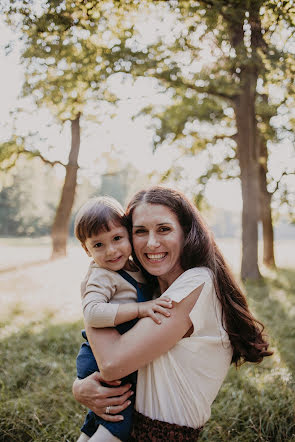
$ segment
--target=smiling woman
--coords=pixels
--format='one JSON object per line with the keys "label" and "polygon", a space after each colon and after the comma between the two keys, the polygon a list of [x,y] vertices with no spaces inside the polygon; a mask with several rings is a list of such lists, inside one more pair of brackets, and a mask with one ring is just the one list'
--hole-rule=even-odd
{"label": "smiling woman", "polygon": [[162,205],[152,205],[148,203],[143,203],[134,210],[133,217],[133,226],[132,231],[133,245],[136,252],[136,256],[146,271],[152,275],[157,276],[162,294],[183,271],[180,260],[183,246],[184,238],[183,232],[176,215],[167,207]]}
{"label": "smiling woman", "polygon": [[[272,354],[262,333],[263,327],[250,313],[245,297],[239,288],[213,238],[196,208],[180,193],[171,189],[157,186],[137,193],[127,207],[127,217],[131,225],[135,262],[143,271],[157,282],[161,293],[160,299],[167,295],[172,301],[173,308],[170,315],[161,317],[161,326],[147,318],[142,319],[130,330],[121,336],[113,329],[95,329],[87,326],[87,335],[95,357],[99,363],[102,378],[107,381],[114,381],[138,369],[133,435],[135,441],[157,441],[161,440],[180,441],[196,441],[202,427],[210,417],[211,405],[221,386],[231,363],[261,362],[264,357]],[[75,382],[73,391],[77,399],[86,405],[92,405],[104,393],[105,407],[109,405],[108,401],[114,394],[112,390],[102,392],[99,382],[93,392],[89,392],[93,378]],[[116,405],[125,404],[125,396],[118,392]]]}

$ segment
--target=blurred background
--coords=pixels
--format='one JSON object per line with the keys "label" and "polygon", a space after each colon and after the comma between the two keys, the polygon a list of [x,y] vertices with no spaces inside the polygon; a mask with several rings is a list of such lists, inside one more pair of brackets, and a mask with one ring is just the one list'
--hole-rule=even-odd
{"label": "blurred background", "polygon": [[116,198],[125,206],[137,190],[158,183],[177,188],[194,201],[214,233],[218,243],[247,293],[251,307],[265,325],[275,352],[273,357],[258,367],[244,367],[238,372],[232,369],[212,410],[213,415],[203,434],[203,441],[271,441],[294,440],[294,358],[295,210],[295,166],[294,143],[295,115],[295,7],[293,1],[233,0],[102,1],[34,0],[4,0],[1,4],[0,41],[0,224],[1,376],[0,441],[27,441],[76,440],[85,410],[71,398],[71,383],[75,376],[75,358],[80,342],[79,331],[82,326],[79,287],[90,261],[73,236],[73,220],[78,209],[89,197],[108,194]]}

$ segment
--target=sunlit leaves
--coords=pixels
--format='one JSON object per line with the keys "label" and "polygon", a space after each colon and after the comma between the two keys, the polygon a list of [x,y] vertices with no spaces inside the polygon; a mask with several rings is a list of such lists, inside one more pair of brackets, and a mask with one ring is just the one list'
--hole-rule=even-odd
{"label": "sunlit leaves", "polygon": [[91,99],[115,101],[115,96],[106,92],[105,81],[110,75],[123,69],[130,72],[130,64],[124,62],[124,52],[122,48],[133,33],[129,22],[124,28],[123,23],[125,18],[118,8],[115,12],[112,2],[72,1],[62,1],[56,0],[45,3],[32,2],[31,8],[24,2],[21,8],[16,2],[12,2],[9,17],[13,15],[25,38],[25,49],[22,55],[22,60],[26,67],[26,79],[23,89],[24,95],[32,95],[38,105],[47,105],[60,120],[75,119],[77,114],[83,112],[86,102]]}

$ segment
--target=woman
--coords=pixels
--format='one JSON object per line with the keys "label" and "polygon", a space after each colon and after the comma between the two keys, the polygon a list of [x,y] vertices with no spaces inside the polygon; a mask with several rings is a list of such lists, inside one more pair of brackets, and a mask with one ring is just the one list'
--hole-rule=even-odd
{"label": "woman", "polygon": [[[225,377],[231,362],[237,365],[246,361],[261,362],[264,356],[272,355],[262,334],[262,326],[250,313],[246,300],[230,272],[219,249],[195,207],[180,193],[172,189],[156,186],[145,191],[138,192],[131,201],[127,209],[127,215],[132,226],[132,236],[135,260],[146,272],[156,278],[160,292],[171,298],[173,305],[170,318],[161,318],[161,325],[157,325],[148,318],[141,319],[133,329],[121,336],[113,329],[87,329],[87,334],[94,354],[101,369],[101,378],[107,381],[114,381],[138,369],[138,377],[135,420],[133,435],[136,441],[153,440],[196,440],[202,427],[210,417],[211,406]],[[98,379],[91,378],[75,382],[73,390],[76,399],[93,409],[95,394],[100,396],[98,405],[103,416],[107,410],[112,414],[111,418],[127,405],[128,391],[119,387],[116,394],[123,394],[118,398],[114,398],[114,392],[98,386],[93,394],[92,386]]]}

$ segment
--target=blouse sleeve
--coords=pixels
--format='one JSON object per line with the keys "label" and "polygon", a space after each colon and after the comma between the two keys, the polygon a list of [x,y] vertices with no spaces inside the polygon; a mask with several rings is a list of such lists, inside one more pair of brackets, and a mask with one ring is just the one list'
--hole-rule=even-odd
{"label": "blouse sleeve", "polygon": [[81,292],[83,312],[85,322],[90,326],[98,328],[113,327],[119,304],[110,303],[110,301],[116,292],[116,284],[115,284],[111,273],[103,269],[93,267],[90,272],[87,281]]}
{"label": "blouse sleeve", "polygon": [[222,325],[222,313],[220,301],[218,300],[213,282],[213,278],[210,269],[203,267],[197,267],[188,270],[181,275],[166,291],[163,295],[169,296],[174,302],[179,302],[191,293],[195,289],[203,284],[202,290],[199,297],[190,313],[190,318],[194,327],[193,332],[189,339],[195,337],[205,337],[209,340],[221,340],[227,343],[229,342],[227,334]]}
{"label": "blouse sleeve", "polygon": [[204,284],[200,297],[204,292],[208,292],[212,283],[210,274],[210,270],[204,267],[196,267],[186,271],[177,278],[171,285],[161,296],[168,296],[172,301],[179,302],[187,296],[194,290],[200,286]]}

